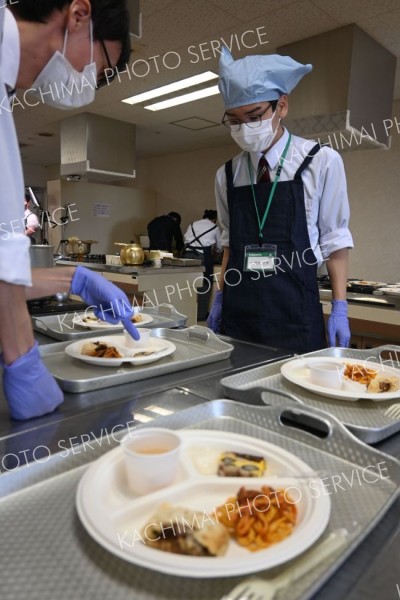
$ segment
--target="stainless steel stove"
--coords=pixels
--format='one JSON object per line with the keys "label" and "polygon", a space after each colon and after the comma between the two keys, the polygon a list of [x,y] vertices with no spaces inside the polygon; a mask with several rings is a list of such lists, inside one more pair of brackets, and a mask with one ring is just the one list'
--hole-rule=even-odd
{"label": "stainless steel stove", "polygon": [[61,302],[57,300],[55,296],[51,296],[27,301],[28,308],[30,315],[34,316],[43,315],[60,314],[70,312],[82,311],[86,309],[88,305],[82,301],[73,300],[69,298]]}

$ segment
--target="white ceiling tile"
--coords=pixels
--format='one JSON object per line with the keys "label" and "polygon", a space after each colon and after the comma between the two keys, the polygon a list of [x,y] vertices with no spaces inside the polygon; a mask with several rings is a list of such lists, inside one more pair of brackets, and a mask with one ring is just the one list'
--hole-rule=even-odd
{"label": "white ceiling tile", "polygon": [[166,52],[171,51],[178,47],[194,45],[210,39],[210,31],[215,33],[241,23],[239,19],[226,13],[217,7],[204,0],[178,0],[164,10],[150,15],[143,23],[143,36],[140,41],[145,46],[159,52]]}
{"label": "white ceiling tile", "polygon": [[158,12],[166,9],[176,2],[176,0],[141,0],[141,11],[144,19],[145,18],[156,12]]}
{"label": "white ceiling tile", "polygon": [[244,0],[218,0],[209,0],[209,3],[214,5],[223,10],[228,14],[232,15],[245,22],[260,16],[270,16],[273,12],[281,10],[282,7],[295,3],[297,0]]}
{"label": "white ceiling tile", "polygon": [[373,37],[377,41],[396,56],[400,58],[400,9],[398,9],[389,13],[382,14],[370,19],[361,19],[359,22],[359,26]]}
{"label": "white ceiling tile", "polygon": [[399,6],[399,0],[324,0],[312,0],[314,4],[322,9],[342,24],[346,24],[356,22],[358,23],[360,19],[366,19],[374,17],[377,15],[397,9]]}

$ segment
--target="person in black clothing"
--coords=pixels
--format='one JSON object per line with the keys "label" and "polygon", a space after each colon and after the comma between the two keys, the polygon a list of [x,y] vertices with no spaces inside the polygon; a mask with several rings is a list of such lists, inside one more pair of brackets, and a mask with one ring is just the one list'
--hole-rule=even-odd
{"label": "person in black clothing", "polygon": [[180,228],[181,216],[176,212],[171,212],[167,214],[157,217],[150,222],[147,227],[150,244],[150,249],[172,252],[173,239],[175,242],[176,251],[181,252],[184,246],[182,233]]}

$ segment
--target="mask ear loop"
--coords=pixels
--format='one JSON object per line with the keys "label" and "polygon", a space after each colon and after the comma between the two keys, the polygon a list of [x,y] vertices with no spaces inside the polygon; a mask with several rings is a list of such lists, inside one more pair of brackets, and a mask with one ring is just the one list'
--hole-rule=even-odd
{"label": "mask ear loop", "polygon": [[91,47],[91,51],[90,64],[94,63],[93,62],[94,53],[94,49],[93,30],[93,22],[91,18],[90,20],[90,35]]}
{"label": "mask ear loop", "polygon": [[65,56],[67,43],[68,35],[68,24],[66,27],[64,38],[63,53],[64,58]]}

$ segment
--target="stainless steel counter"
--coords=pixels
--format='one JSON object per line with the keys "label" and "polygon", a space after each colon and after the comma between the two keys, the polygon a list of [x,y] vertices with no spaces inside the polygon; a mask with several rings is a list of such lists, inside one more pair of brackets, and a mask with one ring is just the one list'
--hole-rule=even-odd
{"label": "stainless steel counter", "polygon": [[158,268],[151,266],[141,266],[127,265],[123,266],[117,265],[109,265],[97,263],[76,262],[64,260],[58,260],[55,266],[82,266],[96,271],[122,274],[126,275],[157,274],[164,274],[170,272],[177,271],[185,273],[194,272],[204,272],[204,267],[195,265],[195,266],[163,266]]}
{"label": "stainless steel counter", "polygon": [[[102,437],[116,427],[121,427],[129,422],[153,419],[159,414],[177,411],[222,396],[218,383],[223,376],[281,358],[285,354],[278,350],[241,342],[234,342],[235,349],[230,359],[210,365],[137,383],[79,395],[66,394],[63,407],[53,415],[21,423],[10,421],[4,399],[0,397],[0,461],[7,455],[9,459],[7,469],[13,469],[12,455],[24,456],[26,461],[40,460],[40,445],[56,452],[66,446],[76,445],[95,436]],[[396,586],[400,584],[398,570],[398,557],[400,553],[400,502],[398,501],[369,535],[364,542],[323,588],[313,596],[314,600],[374,600],[378,597],[390,600],[400,597]],[[398,435],[377,445],[380,450],[400,458],[400,436]],[[0,594],[3,600],[27,600],[12,593]],[[39,335],[40,343],[51,343],[50,339]],[[188,600],[187,594],[182,591],[181,600]],[[5,558],[7,553],[4,547],[2,553]],[[87,596],[83,589],[81,598]],[[357,509],[355,505],[354,514],[356,519]]]}

